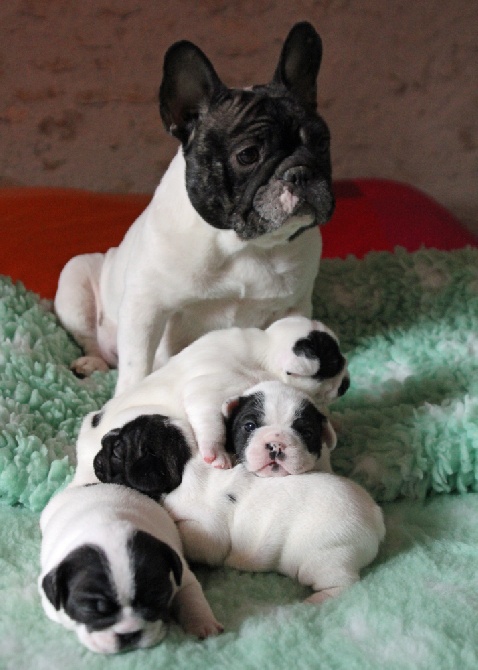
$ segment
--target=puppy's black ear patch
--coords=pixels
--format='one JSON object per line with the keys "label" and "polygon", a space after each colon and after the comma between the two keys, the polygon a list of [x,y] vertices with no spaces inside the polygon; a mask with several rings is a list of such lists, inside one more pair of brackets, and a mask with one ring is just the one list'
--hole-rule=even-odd
{"label": "puppy's black ear patch", "polygon": [[[105,553],[100,547],[92,545],[82,545],[69,553],[57,566],[44,576],[42,583],[42,588],[47,598],[58,611],[61,607],[72,620],[86,624],[93,630],[98,630],[112,624],[116,621],[120,608],[117,602],[108,561]],[[96,607],[99,601],[102,607]]]}
{"label": "puppy's black ear patch", "polygon": [[160,619],[168,620],[169,615],[169,605],[173,592],[173,588],[169,576],[172,571],[177,587],[181,583],[183,572],[183,566],[180,558],[176,551],[167,544],[147,533],[142,531],[136,531],[131,537],[128,543],[128,551],[130,558],[131,569],[134,576],[134,591],[133,608],[137,611],[148,621],[154,621]]}
{"label": "puppy's black ear patch", "polygon": [[294,354],[298,356],[304,356],[310,359],[318,359],[320,363],[319,371],[312,377],[320,380],[331,378],[339,374],[344,367],[345,363],[345,359],[340,350],[338,343],[332,336],[325,332],[313,330],[309,333],[307,337],[297,340],[293,347]]}
{"label": "puppy's black ear patch", "polygon": [[93,463],[96,476],[101,482],[121,484],[137,490],[156,500],[160,499],[162,495],[170,492],[180,484],[185,464],[191,456],[191,450],[183,432],[166,417],[159,415],[141,415],[118,429],[113,430],[103,437],[101,449],[96,456]]}
{"label": "puppy's black ear patch", "polygon": [[311,24],[307,22],[296,23],[291,30],[284,43],[277,68],[272,82],[282,84],[295,95],[305,108],[312,112],[316,112],[317,104],[317,78],[321,63],[322,55],[322,44],[321,39]]}
{"label": "puppy's black ear patch", "polygon": [[159,91],[160,111],[161,117],[167,130],[185,144],[188,140],[200,111],[207,107],[215,95],[225,88],[205,54],[196,46],[190,42],[184,40],[175,43],[167,51],[164,59],[163,78]]}
{"label": "puppy's black ear patch", "polygon": [[53,569],[46,575],[45,575],[42,581],[42,588],[47,598],[57,611],[59,610],[62,604],[62,595],[61,574],[59,574],[59,569],[61,565]]}
{"label": "puppy's black ear patch", "polygon": [[325,416],[320,412],[314,404],[309,401],[304,401],[297,412],[291,427],[300,435],[303,442],[309,452],[319,457],[321,453],[324,424],[327,421]]}

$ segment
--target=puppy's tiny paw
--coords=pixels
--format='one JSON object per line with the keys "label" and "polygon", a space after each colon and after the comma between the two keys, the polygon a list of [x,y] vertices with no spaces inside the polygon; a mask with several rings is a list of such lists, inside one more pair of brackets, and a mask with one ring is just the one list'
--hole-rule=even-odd
{"label": "puppy's tiny paw", "polygon": [[221,469],[230,469],[232,465],[230,457],[222,448],[216,447],[207,447],[200,449],[202,455],[205,462],[211,465],[216,468]]}
{"label": "puppy's tiny paw", "polygon": [[216,458],[211,464],[214,468],[223,469],[231,469],[232,465],[231,459],[228,454],[224,453],[220,453]]}
{"label": "puppy's tiny paw", "polygon": [[75,360],[70,367],[71,371],[80,379],[90,376],[93,372],[98,371],[105,372],[109,370],[109,366],[101,357],[95,356],[84,356]]}
{"label": "puppy's tiny paw", "polygon": [[195,636],[201,640],[223,633],[225,627],[215,619],[209,619],[211,620],[191,622],[187,628],[187,632]]}

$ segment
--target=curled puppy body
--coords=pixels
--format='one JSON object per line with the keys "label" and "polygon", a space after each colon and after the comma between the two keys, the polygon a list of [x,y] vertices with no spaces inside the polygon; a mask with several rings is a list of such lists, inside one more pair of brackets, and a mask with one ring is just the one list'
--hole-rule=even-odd
{"label": "curled puppy body", "polygon": [[97,481],[93,467],[95,457],[104,445],[105,439],[111,446],[115,441],[118,454],[118,433],[130,423],[142,417],[161,416],[165,425],[172,426],[176,434],[175,440],[180,451],[200,452],[204,459],[216,467],[229,467],[230,459],[224,447],[226,438],[224,420],[221,408],[226,399],[243,394],[246,390],[263,381],[278,380],[309,395],[317,405],[328,404],[347,390],[349,382],[346,360],[340,350],[336,335],[322,323],[299,316],[291,316],[276,321],[264,331],[257,328],[234,328],[209,332],[169,360],[167,364],[147,377],[137,386],[110,400],[99,413],[90,414],[84,420],[77,444],[77,467],[75,482],[79,484]]}
{"label": "curled puppy body", "polygon": [[229,470],[209,469],[197,456],[186,464],[182,484],[165,498],[164,505],[176,522],[182,539],[186,556],[193,561],[210,565],[224,565],[247,571],[275,571],[288,576],[311,588],[313,592],[307,601],[317,603],[339,594],[360,579],[360,570],[375,558],[385,532],[382,512],[365,490],[354,482],[329,473],[313,472],[279,478],[270,477],[262,478],[249,471],[241,464]]}
{"label": "curled puppy body", "polygon": [[38,584],[44,610],[49,618],[75,632],[81,643],[94,652],[108,654],[156,645],[165,637],[171,615],[175,616],[185,631],[202,638],[222,632],[222,627],[216,620],[198,582],[185,561],[178,531],[164,509],[145,496],[128,488],[110,484],[97,484],[88,486],[71,486],[54,496],[42,513],[40,523],[42,533],[41,568]]}

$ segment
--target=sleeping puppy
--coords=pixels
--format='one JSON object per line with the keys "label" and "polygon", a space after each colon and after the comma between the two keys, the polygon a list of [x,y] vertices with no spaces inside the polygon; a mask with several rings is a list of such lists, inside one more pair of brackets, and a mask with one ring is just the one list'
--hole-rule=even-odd
{"label": "sleeping puppy", "polygon": [[[349,384],[347,365],[333,332],[320,322],[297,316],[278,320],[264,331],[256,328],[233,328],[210,332],[169,360],[167,364],[147,377],[135,387],[109,401],[99,413],[90,414],[85,418],[77,442],[77,466],[75,482],[79,484],[97,481],[93,469],[94,458],[102,448],[120,453],[120,442],[132,442],[143,445],[137,453],[146,459],[160,452],[174,453],[185,462],[191,453],[199,452],[204,459],[216,467],[229,467],[230,458],[225,449],[226,439],[224,417],[221,411],[224,401],[241,395],[248,389],[263,381],[275,380],[306,393],[319,406],[327,404],[345,392]],[[134,462],[138,462],[138,455],[134,453]]]}
{"label": "sleeping puppy", "polygon": [[61,272],[54,308],[63,325],[84,349],[86,355],[73,363],[73,369],[80,375],[118,365],[117,395],[132,387],[169,358],[209,330],[233,326],[266,328],[273,320],[293,313],[311,315],[311,296],[321,254],[321,239],[317,227],[330,219],[333,211],[329,129],[317,112],[316,81],[322,58],[321,39],[308,22],[293,26],[283,46],[272,82],[243,89],[228,89],[219,78],[209,60],[198,47],[184,40],[175,44],[166,52],[160,95],[160,111],[165,128],[181,142],[181,147],[158,187],[149,206],[132,225],[119,246],[106,252],[74,257]]}
{"label": "sleeping puppy", "polygon": [[[222,407],[226,421],[227,447],[233,455],[233,459],[243,463],[246,469],[261,477],[276,477],[316,470],[331,472],[330,451],[336,446],[336,435],[327,417],[320,412],[307,395],[279,381],[268,381],[255,386],[242,396],[227,400]],[[109,432],[102,441],[102,447],[94,459],[95,476],[102,482],[113,482],[129,486],[160,502],[163,495],[175,489],[181,483],[184,467],[195,452],[172,437],[177,429],[171,425],[169,432],[165,431],[164,421],[154,416],[141,416],[116,431]]]}
{"label": "sleeping puppy", "polygon": [[165,498],[164,505],[178,525],[186,556],[192,561],[213,566],[224,565],[247,571],[275,571],[293,578],[314,591],[306,602],[319,603],[340,593],[359,579],[360,570],[374,559],[385,533],[382,512],[366,491],[354,482],[329,473],[313,472],[279,478],[260,478],[241,464],[227,471],[210,468],[195,456],[186,466],[181,485]]}
{"label": "sleeping puppy", "polygon": [[186,632],[202,638],[222,632],[222,626],[216,621],[199,584],[184,559],[178,531],[163,508],[136,491],[115,485],[98,484],[84,487],[71,486],[55,496],[43,511],[40,522],[42,532],[41,569],[38,584],[44,609],[49,618],[76,632],[80,642],[93,652],[108,654],[156,645],[164,637],[171,615],[175,616]]}

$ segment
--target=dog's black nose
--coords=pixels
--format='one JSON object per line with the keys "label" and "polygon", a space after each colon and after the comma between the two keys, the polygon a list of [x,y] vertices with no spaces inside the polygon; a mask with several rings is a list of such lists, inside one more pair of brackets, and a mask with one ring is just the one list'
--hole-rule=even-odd
{"label": "dog's black nose", "polygon": [[305,166],[296,166],[286,170],[283,175],[283,180],[288,182],[297,186],[303,186],[310,180],[312,175],[310,169]]}
{"label": "dog's black nose", "polygon": [[131,647],[138,643],[142,635],[142,631],[139,630],[134,632],[122,634],[117,634],[117,638],[119,643],[120,651]]}

